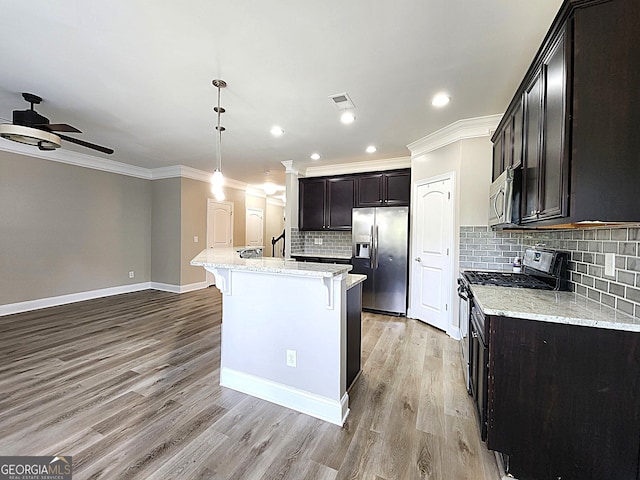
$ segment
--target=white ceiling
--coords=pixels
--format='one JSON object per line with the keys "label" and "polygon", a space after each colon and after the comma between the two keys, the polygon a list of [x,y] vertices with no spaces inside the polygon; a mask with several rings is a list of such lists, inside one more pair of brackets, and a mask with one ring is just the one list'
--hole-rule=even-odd
{"label": "white ceiling", "polygon": [[[0,18],[0,119],[11,120],[11,110],[29,108],[19,93],[30,92],[45,98],[36,110],[55,123],[69,123],[85,132],[79,138],[116,149],[111,157],[63,142],[65,148],[149,169],[180,164],[203,170],[215,169],[214,107],[217,93],[210,81],[222,77],[229,85],[222,92],[224,134],[222,138],[223,173],[230,178],[249,183],[264,183],[266,170],[271,171],[270,180],[283,185],[283,160],[292,160],[297,168],[407,156],[407,145],[455,121],[503,112],[524,75],[562,0],[269,0],[186,0],[181,2],[152,0],[33,0],[3,2]],[[327,96],[348,91],[355,104],[356,122],[348,127],[339,122],[339,112]],[[430,105],[431,96],[443,90],[453,98],[449,106],[437,110]],[[286,129],[283,138],[273,138],[268,131],[276,123]],[[367,154],[363,151],[369,143],[378,146],[377,154]],[[323,156],[318,162],[308,158],[315,150]]]}

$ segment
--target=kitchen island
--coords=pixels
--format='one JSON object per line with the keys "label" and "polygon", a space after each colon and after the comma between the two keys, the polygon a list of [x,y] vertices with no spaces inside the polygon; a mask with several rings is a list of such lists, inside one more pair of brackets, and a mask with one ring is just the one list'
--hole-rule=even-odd
{"label": "kitchen island", "polygon": [[214,275],[216,287],[221,291],[223,298],[220,377],[220,384],[341,426],[349,413],[346,373],[347,367],[347,287],[358,288],[364,278],[349,276],[350,265],[304,263],[274,258],[240,258],[234,249],[203,250],[190,264],[203,267]]}

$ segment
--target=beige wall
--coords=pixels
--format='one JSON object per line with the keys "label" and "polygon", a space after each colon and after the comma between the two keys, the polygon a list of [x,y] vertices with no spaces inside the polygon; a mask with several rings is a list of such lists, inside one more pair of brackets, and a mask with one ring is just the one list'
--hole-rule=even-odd
{"label": "beige wall", "polygon": [[245,245],[246,217],[246,193],[241,190],[227,188],[225,191],[225,202],[230,202],[234,204],[233,240],[234,246],[241,246]]}
{"label": "beige wall", "polygon": [[151,271],[151,281],[172,285],[179,285],[181,273],[181,258],[180,254],[181,246],[181,178],[170,178],[152,181],[152,219],[151,242],[151,256],[152,260]]}
{"label": "beige wall", "polygon": [[461,141],[461,166],[459,188],[460,196],[459,225],[472,226],[488,225],[488,202],[492,171],[492,144],[488,136]]}
{"label": "beige wall", "polygon": [[[276,238],[282,234],[284,227],[284,206],[276,205],[267,202],[266,208],[265,251],[265,256],[272,256],[272,250],[271,239]],[[282,257],[282,241],[279,241],[275,255],[277,257]]]}
{"label": "beige wall", "polygon": [[[181,183],[181,242],[181,258],[180,265],[181,271],[180,284],[183,285],[201,282],[205,281],[205,270],[201,267],[192,267],[189,262],[202,250],[206,247],[206,229],[207,199],[212,196],[209,183],[190,179],[182,178]],[[194,236],[198,236],[198,242],[194,243]]]}
{"label": "beige wall", "polygon": [[[182,286],[206,281],[203,268],[189,266],[190,260],[206,247],[207,200],[212,197],[209,183],[185,178],[172,178],[151,181],[0,151],[0,305],[140,283],[153,282],[175,286]],[[248,195],[242,190],[225,188],[226,201],[234,204],[234,245],[245,245],[246,207],[262,208],[264,214],[265,243],[273,232],[281,233],[283,208],[267,204],[265,198]],[[130,280],[128,272],[135,271],[135,277]]]}
{"label": "beige wall", "polygon": [[[0,151],[0,305],[149,281],[151,273],[151,185],[150,181]],[[135,278],[129,280],[128,271],[135,271]]]}

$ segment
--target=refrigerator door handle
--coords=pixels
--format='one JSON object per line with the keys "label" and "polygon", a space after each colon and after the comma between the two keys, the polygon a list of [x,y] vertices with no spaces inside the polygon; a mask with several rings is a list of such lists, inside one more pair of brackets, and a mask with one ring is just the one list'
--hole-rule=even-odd
{"label": "refrigerator door handle", "polygon": [[374,267],[375,269],[375,252],[374,231],[374,227],[372,224],[370,227],[370,243],[369,264],[369,268],[373,269]]}
{"label": "refrigerator door handle", "polygon": [[378,234],[379,230],[377,224],[375,227],[375,235],[374,239],[375,243],[375,264],[374,268],[377,269],[378,267]]}

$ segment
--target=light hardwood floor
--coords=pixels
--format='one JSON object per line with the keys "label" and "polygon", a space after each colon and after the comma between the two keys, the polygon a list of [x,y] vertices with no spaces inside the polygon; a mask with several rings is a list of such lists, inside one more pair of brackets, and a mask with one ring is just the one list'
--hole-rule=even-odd
{"label": "light hardwood floor", "polygon": [[458,343],[436,330],[414,320],[364,313],[362,341],[363,371],[350,393],[351,414],[343,428],[219,386],[221,295],[215,288],[178,295],[151,290],[34,311],[0,318],[0,455],[73,455],[74,479],[324,479],[410,480],[414,479],[495,480],[498,476],[495,461],[479,439],[473,408],[465,389],[460,364]]}

